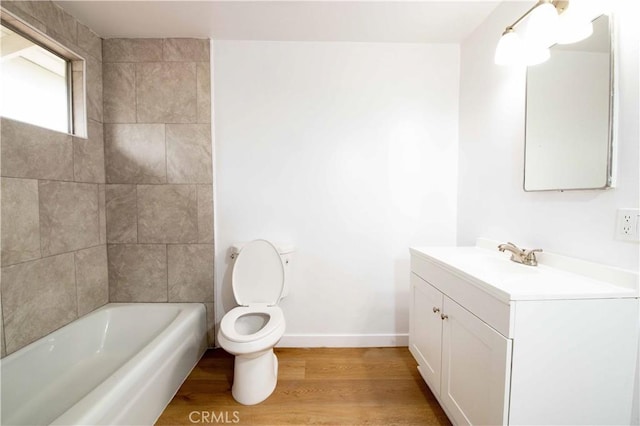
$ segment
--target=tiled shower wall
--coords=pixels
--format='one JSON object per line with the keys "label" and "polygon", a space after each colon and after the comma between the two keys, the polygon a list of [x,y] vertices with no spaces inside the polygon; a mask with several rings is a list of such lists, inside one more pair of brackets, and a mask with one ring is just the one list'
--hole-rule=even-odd
{"label": "tiled shower wall", "polygon": [[2,7],[86,59],[88,138],[80,138],[3,118],[0,123],[1,165],[1,272],[0,337],[2,356],[12,352],[108,302],[108,283],[105,206],[105,179],[103,133],[102,39],[51,2],[5,1]]}
{"label": "tiled shower wall", "polygon": [[0,284],[0,348],[2,357],[109,302],[203,302],[207,309],[210,341],[213,345],[213,242],[209,40],[179,39],[104,40],[51,2],[2,1],[2,7],[86,59],[88,139],[79,138],[2,118],[0,124],[2,270]]}
{"label": "tiled shower wall", "polygon": [[210,56],[209,40],[197,39],[104,39],[103,46],[105,165],[106,169],[106,208],[109,280],[109,301],[114,302],[202,302],[207,307],[210,343],[213,344],[213,211],[212,191]]}

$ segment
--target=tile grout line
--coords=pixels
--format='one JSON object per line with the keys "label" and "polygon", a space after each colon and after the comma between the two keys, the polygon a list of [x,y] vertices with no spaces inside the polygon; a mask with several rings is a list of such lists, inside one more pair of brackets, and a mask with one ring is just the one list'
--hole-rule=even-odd
{"label": "tile grout line", "polygon": [[133,83],[134,87],[134,99],[135,119],[135,123],[140,124],[139,122],[138,113],[138,87],[137,83],[138,79],[138,62],[134,63],[134,79]]}
{"label": "tile grout line", "polygon": [[79,306],[78,291],[77,264],[76,255],[77,251],[73,253],[74,273],[75,292],[76,294],[76,304],[75,302],[76,308],[76,320],[79,316]]}
{"label": "tile grout line", "polygon": [[79,181],[75,180],[59,179],[43,177],[31,177],[21,176],[1,175],[0,177],[10,179],[36,180],[43,181],[63,182],[67,183],[86,184],[99,184],[105,182],[89,181]]}
{"label": "tile grout line", "polygon": [[169,180],[168,171],[168,152],[167,123],[163,123],[164,129],[164,145],[165,151],[164,155],[165,159],[165,183],[163,184],[170,184]]}
{"label": "tile grout line", "polygon": [[168,298],[169,290],[169,274],[168,253],[168,246],[169,245],[165,244],[165,257],[166,273],[165,278],[166,276],[166,289],[165,287],[166,295],[166,303],[170,302],[169,301],[169,296]]}
{"label": "tile grout line", "polygon": [[[96,197],[97,205],[96,203],[97,208],[96,210],[98,227],[97,232],[97,240],[100,245],[101,241],[101,227],[100,222],[101,224],[100,205],[100,191],[99,184],[96,184]],[[105,226],[106,224],[106,205],[105,206]],[[105,199],[105,204],[106,204],[106,200]]]}
{"label": "tile grout line", "polygon": [[135,198],[136,206],[135,210],[136,218],[136,240],[135,244],[140,244],[139,237],[139,214],[138,193],[138,184],[134,184],[135,186],[135,193],[136,191]]}
{"label": "tile grout line", "polygon": [[[4,269],[23,264],[51,258],[53,257],[60,256],[68,254],[73,254],[80,251],[91,249],[99,247],[103,245],[107,246],[108,245],[123,245],[128,243],[109,243],[111,244],[104,243],[100,243],[92,246],[83,247],[63,252],[56,253],[49,255],[23,261],[7,265],[4,265],[0,268]],[[154,244],[153,242],[149,244]]]}
{"label": "tile grout line", "polygon": [[198,62],[194,62],[195,66],[195,72],[196,76],[195,80],[196,108],[196,123],[200,123],[200,108],[199,99],[200,101],[199,92],[199,69]]}
{"label": "tile grout line", "polygon": [[196,244],[200,243],[201,240],[200,235],[200,205],[199,192],[199,188],[197,184],[194,185],[196,196]]}
{"label": "tile grout line", "polygon": [[[165,163],[165,181],[162,185],[166,186],[170,185],[168,171],[168,123],[164,121],[163,125],[164,129],[164,145],[165,153],[164,151]],[[165,303],[169,303],[169,274],[168,251],[168,244],[164,243],[165,251]],[[162,39],[162,59],[161,63],[163,64],[167,62],[164,57],[166,39]]]}
{"label": "tile grout line", "polygon": [[37,191],[36,191],[38,199],[37,203],[38,207],[38,231],[39,245],[40,255],[39,259],[43,258],[42,237],[42,229],[41,220],[40,209],[41,211],[40,202],[40,179],[36,180],[37,184]]}
{"label": "tile grout line", "polygon": [[[107,126],[105,114],[106,110],[105,103],[105,66],[109,63],[105,59],[104,50],[105,44],[105,40],[100,38],[102,77],[102,111],[103,109],[101,128],[102,126],[103,159],[104,183],[104,207],[104,241],[106,257],[107,281],[107,303],[111,303],[111,270],[109,260],[109,254],[108,245],[109,241],[107,209],[107,182],[109,181],[108,174],[107,134]],[[100,187],[98,187],[99,195],[99,204],[100,202]],[[135,83],[135,74],[134,76],[134,85]]]}
{"label": "tile grout line", "polygon": [[[75,165],[76,159],[75,145],[76,146],[75,138],[72,134],[71,137],[71,168],[72,166],[71,174],[73,177],[73,182],[77,182],[76,169]],[[88,122],[87,123],[87,141],[89,136],[88,127]],[[88,116],[87,119],[88,120]]]}

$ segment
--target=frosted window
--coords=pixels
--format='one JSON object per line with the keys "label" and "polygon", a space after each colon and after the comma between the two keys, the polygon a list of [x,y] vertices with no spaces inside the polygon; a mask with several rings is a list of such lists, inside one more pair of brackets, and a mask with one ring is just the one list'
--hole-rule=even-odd
{"label": "frosted window", "polygon": [[12,30],[2,24],[0,42],[0,115],[16,120],[67,133],[71,132],[69,84],[68,71],[70,62],[63,58],[42,47]]}

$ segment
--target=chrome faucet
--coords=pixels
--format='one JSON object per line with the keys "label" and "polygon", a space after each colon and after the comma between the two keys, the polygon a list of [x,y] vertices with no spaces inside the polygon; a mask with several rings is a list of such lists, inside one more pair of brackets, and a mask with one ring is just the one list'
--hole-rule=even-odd
{"label": "chrome faucet", "polygon": [[514,262],[530,266],[537,266],[538,264],[535,254],[535,252],[542,252],[542,249],[528,249],[530,250],[521,249],[511,242],[507,242],[506,244],[500,244],[498,248],[500,252],[508,251],[512,253],[510,260]]}

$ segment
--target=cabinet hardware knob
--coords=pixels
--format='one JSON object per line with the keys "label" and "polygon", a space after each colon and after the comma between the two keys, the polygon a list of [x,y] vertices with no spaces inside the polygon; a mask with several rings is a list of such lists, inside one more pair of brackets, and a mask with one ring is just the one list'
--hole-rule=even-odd
{"label": "cabinet hardware knob", "polygon": [[448,319],[448,315],[442,314],[440,316],[442,320],[444,320]]}
{"label": "cabinet hardware knob", "polygon": [[440,312],[440,309],[436,307],[433,307],[433,312],[436,313]]}

